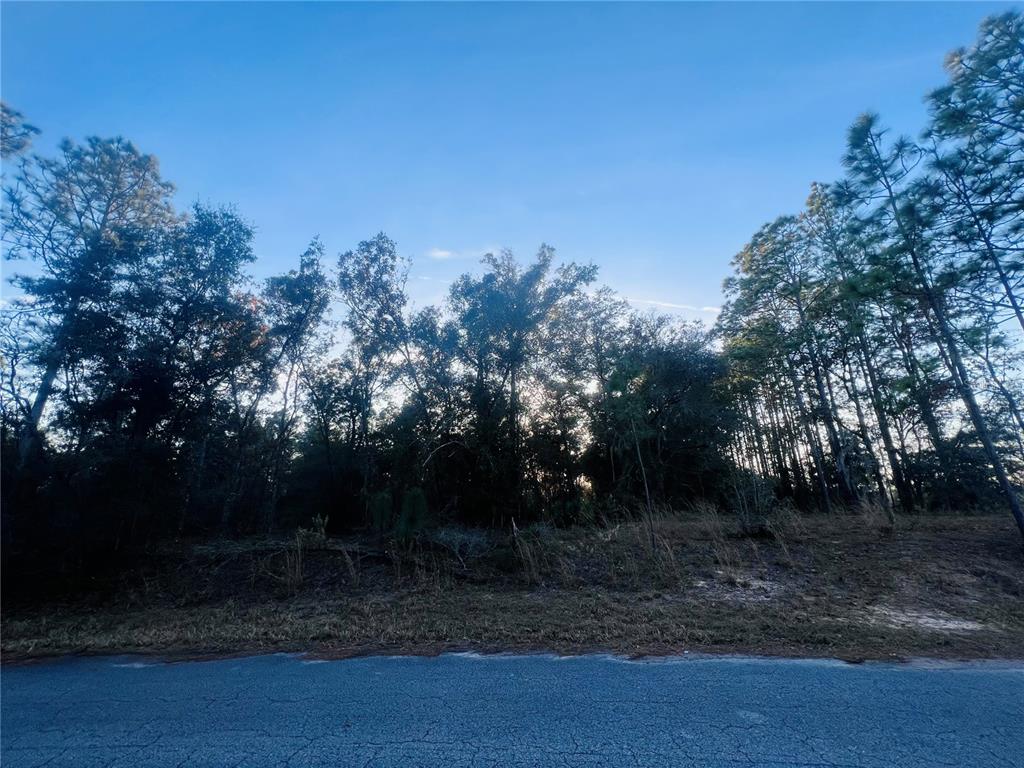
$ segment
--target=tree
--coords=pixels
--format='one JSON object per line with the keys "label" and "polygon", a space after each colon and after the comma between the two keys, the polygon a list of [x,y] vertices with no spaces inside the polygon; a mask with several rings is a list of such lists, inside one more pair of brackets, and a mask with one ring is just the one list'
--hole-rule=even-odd
{"label": "tree", "polygon": [[462,362],[472,379],[471,401],[475,406],[477,435],[493,460],[509,463],[505,476],[512,482],[508,489],[511,508],[520,512],[522,501],[521,480],[524,468],[523,388],[529,385],[535,372],[534,362],[541,349],[545,332],[561,311],[571,305],[571,298],[594,279],[597,270],[592,266],[562,265],[552,272],[554,249],[542,244],[533,263],[523,270],[510,252],[486,255],[482,261],[488,269],[480,279],[466,274],[452,285],[449,298],[450,309],[455,319],[457,344]]}
{"label": "tree", "polygon": [[879,130],[877,116],[867,115],[856,122],[850,132],[848,149],[844,162],[851,172],[851,187],[865,204],[877,203],[871,212],[891,230],[892,246],[889,252],[895,263],[906,259],[922,304],[936,330],[936,339],[953,380],[980,440],[1013,516],[1024,537],[1024,511],[993,440],[985,417],[980,408],[961,351],[961,346],[950,318],[944,293],[934,276],[936,270],[928,235],[929,223],[916,186],[911,183],[911,174],[921,152],[907,140],[898,140],[890,149],[884,146],[884,131]]}
{"label": "tree", "polygon": [[160,178],[156,158],[142,154],[126,140],[90,138],[83,146],[65,140],[56,159],[34,158],[22,168],[13,187],[7,187],[8,221],[5,231],[9,259],[27,258],[39,263],[41,275],[16,275],[14,281],[29,298],[42,328],[40,342],[33,354],[42,372],[22,435],[18,461],[23,465],[38,443],[39,426],[61,366],[110,321],[109,303],[126,271],[138,260],[152,231],[172,221],[169,198],[173,187]]}
{"label": "tree", "polygon": [[5,102],[0,102],[0,158],[6,160],[24,153],[30,148],[33,137],[39,134],[39,130],[32,125],[25,122],[22,114],[10,107]]}

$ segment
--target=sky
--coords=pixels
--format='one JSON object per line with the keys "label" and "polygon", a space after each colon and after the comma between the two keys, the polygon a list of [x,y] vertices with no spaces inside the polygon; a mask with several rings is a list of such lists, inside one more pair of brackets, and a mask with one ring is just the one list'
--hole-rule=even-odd
{"label": "sky", "polygon": [[1,97],[43,131],[34,148],[45,155],[64,137],[123,135],[159,158],[163,176],[177,185],[176,204],[231,204],[256,227],[257,278],[288,270],[315,235],[333,256],[384,230],[413,261],[409,291],[418,306],[442,300],[452,277],[479,269],[482,253],[508,247],[525,262],[543,242],[555,247],[560,259],[598,264],[599,278],[636,304],[712,322],[731,259],[759,226],[780,214],[799,212],[812,182],[837,179],[847,126],[863,111],[876,111],[895,132],[917,135],[926,123],[926,92],[944,83],[943,59],[948,50],[971,43],[983,16],[1018,6],[1001,3],[452,4],[228,3],[30,3],[2,2]]}

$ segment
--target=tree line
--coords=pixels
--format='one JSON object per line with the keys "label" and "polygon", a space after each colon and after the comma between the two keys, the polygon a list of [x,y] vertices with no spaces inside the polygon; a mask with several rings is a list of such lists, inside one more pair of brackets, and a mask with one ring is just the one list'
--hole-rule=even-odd
{"label": "tree line", "polygon": [[[324,246],[315,239],[297,258],[296,268],[257,284],[246,272],[253,259],[253,228],[229,208],[201,206],[177,213],[156,161],[121,138],[63,142],[55,158],[26,154],[34,129],[5,106],[4,153],[18,168],[6,190],[6,257],[32,263],[12,278],[22,294],[4,307],[2,436],[5,545],[73,544],[90,552],[174,535],[264,533],[325,518],[334,529],[368,528],[405,537],[436,521],[503,527],[543,520],[559,524],[601,521],[642,503],[678,503],[717,491],[716,476],[727,474],[730,412],[725,389],[725,363],[704,327],[635,312],[611,290],[594,287],[595,267],[557,262],[547,245],[526,265],[507,252],[485,256],[482,274],[465,274],[453,283],[443,306],[412,310],[406,288],[410,263],[382,233],[328,262]],[[344,306],[342,322],[332,322],[330,308],[335,299]]]}
{"label": "tree line", "polygon": [[919,141],[891,140],[874,117],[861,118],[850,131],[845,180],[813,187],[805,212],[764,226],[736,258],[723,312],[714,329],[636,310],[610,289],[597,286],[594,266],[559,262],[548,245],[524,264],[507,252],[486,255],[481,270],[456,279],[442,304],[414,310],[407,291],[410,263],[382,233],[331,259],[316,238],[296,256],[293,269],[258,283],[247,273],[254,256],[252,226],[231,208],[201,205],[179,212],[156,160],[122,138],[64,141],[52,158],[30,152],[37,130],[9,106],[3,106],[5,257],[25,265],[12,277],[20,293],[2,307],[2,402],[3,539],[6,552],[59,551],[65,559],[85,558],[169,536],[264,533],[326,519],[333,529],[367,528],[404,539],[438,522],[510,528],[539,520],[559,525],[594,524],[702,500],[742,512],[753,498],[828,510],[868,503],[903,512],[1006,504],[1024,527],[1017,494],[1024,457],[1021,374],[1024,207],[1024,35],[1019,13],[986,19],[976,45],[949,57],[949,83],[929,96],[931,122]]}
{"label": "tree line", "polygon": [[984,20],[975,46],[951,53],[946,63],[950,82],[927,96],[930,120],[919,140],[890,137],[876,115],[864,115],[851,126],[844,157],[845,177],[831,185],[814,184],[804,210],[762,226],[734,261],[735,275],[725,283],[729,301],[719,321],[741,418],[735,460],[777,481],[783,490],[827,509],[869,498],[892,510],[977,507],[1001,499],[1024,532],[1018,489],[1024,455],[1021,342],[1024,338],[1024,36],[1021,14],[1010,13]]}

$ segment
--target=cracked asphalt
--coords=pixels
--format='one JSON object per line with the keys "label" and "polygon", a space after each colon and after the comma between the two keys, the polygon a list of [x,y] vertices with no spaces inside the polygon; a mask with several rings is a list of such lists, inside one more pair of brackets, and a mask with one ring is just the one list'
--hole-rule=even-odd
{"label": "cracked asphalt", "polygon": [[810,766],[911,768],[915,766],[1024,767],[1024,665],[1011,663],[850,665],[839,662],[727,658],[691,658],[635,662],[606,656],[482,656],[453,654],[433,658],[374,657],[325,662],[284,655],[172,664],[132,657],[69,659],[2,668],[0,755],[5,768],[40,766],[539,766]]}

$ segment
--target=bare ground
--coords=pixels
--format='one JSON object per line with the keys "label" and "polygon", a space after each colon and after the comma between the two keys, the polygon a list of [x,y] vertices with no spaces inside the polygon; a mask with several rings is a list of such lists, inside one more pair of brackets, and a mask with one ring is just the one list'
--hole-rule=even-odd
{"label": "bare ground", "polygon": [[70,601],[40,605],[4,603],[2,649],[5,662],[64,653],[157,653],[174,657],[293,650],[333,656],[367,653],[434,653],[446,650],[583,652],[602,650],[632,655],[727,652],[868,659],[919,656],[949,658],[1024,657],[1024,549],[1008,516],[903,518],[894,532],[875,519],[858,516],[779,520],[759,536],[743,536],[734,522],[706,515],[659,519],[652,528],[636,521],[604,529],[531,529],[514,536],[445,529],[406,544],[385,544],[370,536],[330,538],[309,534],[290,540],[260,539],[199,544],[181,543],[152,552],[143,568]]}

